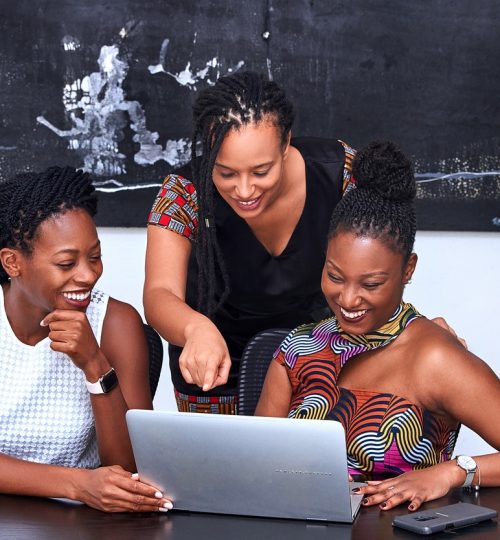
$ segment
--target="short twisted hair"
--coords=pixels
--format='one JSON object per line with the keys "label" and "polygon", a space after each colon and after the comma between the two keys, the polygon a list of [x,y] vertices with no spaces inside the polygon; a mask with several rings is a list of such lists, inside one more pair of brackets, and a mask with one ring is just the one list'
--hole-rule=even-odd
{"label": "short twisted hair", "polygon": [[[283,89],[274,82],[266,80],[262,75],[247,71],[220,78],[213,87],[208,88],[201,92],[193,107],[194,130],[192,138],[192,172],[197,191],[199,207],[199,225],[196,249],[199,275],[198,284],[198,309],[210,317],[224,301],[229,293],[229,281],[221,251],[217,241],[214,217],[214,189],[212,175],[215,161],[223,140],[229,131],[248,124],[270,121],[279,129],[282,145],[287,143],[294,118],[294,110]],[[216,282],[222,283],[220,298],[216,298]],[[197,158],[197,147],[201,142],[201,155]]]}
{"label": "short twisted hair", "polygon": [[381,239],[389,248],[402,253],[406,262],[413,249],[416,231],[416,215],[414,201],[416,194],[416,186],[412,164],[404,154],[391,142],[373,142],[358,152],[353,163],[352,174],[357,187],[347,193],[336,207],[332,215],[329,230],[329,239],[340,232],[353,232],[357,235]]}
{"label": "short twisted hair", "polygon": [[[0,249],[7,247],[19,249],[26,253],[31,253],[33,241],[40,224],[50,217],[64,212],[68,210],[80,208],[94,216],[97,210],[97,201],[91,179],[88,174],[70,167],[57,167],[53,166],[40,173],[22,173],[0,184]],[[8,281],[8,275],[0,264],[0,283]]]}

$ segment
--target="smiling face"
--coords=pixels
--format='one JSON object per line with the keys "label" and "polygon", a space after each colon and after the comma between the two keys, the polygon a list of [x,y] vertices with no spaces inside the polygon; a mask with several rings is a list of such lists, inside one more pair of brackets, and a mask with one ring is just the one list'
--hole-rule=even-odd
{"label": "smiling face", "polygon": [[92,289],[102,273],[101,249],[95,225],[91,216],[85,210],[71,210],[58,214],[41,223],[32,242],[32,251],[29,255],[18,251],[19,275],[11,283],[18,291],[18,300],[33,311],[39,311],[44,315],[56,309],[76,309],[84,312],[89,303]]}
{"label": "smiling face", "polygon": [[417,256],[413,252],[405,264],[403,254],[391,249],[379,239],[356,235],[349,232],[339,232],[329,240],[325,264],[322,276],[322,289],[329,305],[345,332],[355,334],[365,334],[377,329],[386,323],[401,301],[404,287],[411,277],[416,266]]}
{"label": "smiling face", "polygon": [[222,197],[242,219],[253,219],[269,208],[280,194],[283,183],[283,170],[288,151],[288,144],[282,145],[280,130],[270,120],[257,123],[245,124],[237,129],[231,129],[225,138],[219,150],[213,171],[213,180],[216,188]]}

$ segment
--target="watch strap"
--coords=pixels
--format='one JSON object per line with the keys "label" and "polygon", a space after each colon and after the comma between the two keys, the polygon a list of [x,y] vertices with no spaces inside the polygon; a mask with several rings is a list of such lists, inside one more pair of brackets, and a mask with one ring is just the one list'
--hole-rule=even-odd
{"label": "watch strap", "polygon": [[466,472],[466,477],[464,482],[461,487],[463,488],[467,488],[471,486],[475,474],[477,470],[477,466],[476,461],[472,460],[475,466],[472,468],[467,468],[460,464],[459,458],[463,456],[457,456],[457,464],[460,468]]}

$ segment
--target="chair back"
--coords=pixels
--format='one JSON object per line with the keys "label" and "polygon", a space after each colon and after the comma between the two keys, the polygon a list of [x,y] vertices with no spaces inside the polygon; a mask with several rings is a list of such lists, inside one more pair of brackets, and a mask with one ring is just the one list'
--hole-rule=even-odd
{"label": "chair back", "polygon": [[275,328],[263,331],[255,335],[247,344],[241,357],[238,382],[238,414],[252,416],[257,405],[268,368],[274,353],[284,339],[290,331],[290,329]]}
{"label": "chair back", "polygon": [[153,399],[155,395],[162,367],[163,359],[163,346],[161,338],[154,328],[144,323],[144,329],[147,340],[149,353],[149,378],[151,397]]}

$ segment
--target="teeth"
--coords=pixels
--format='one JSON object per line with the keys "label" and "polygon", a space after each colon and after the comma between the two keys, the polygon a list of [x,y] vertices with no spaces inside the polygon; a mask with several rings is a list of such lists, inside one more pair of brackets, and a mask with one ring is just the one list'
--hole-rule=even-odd
{"label": "teeth", "polygon": [[350,312],[341,307],[340,309],[343,316],[349,319],[355,319],[363,315],[368,311],[366,310],[367,309],[354,312]]}
{"label": "teeth", "polygon": [[254,199],[254,200],[243,202],[245,201],[239,201],[239,205],[240,204],[244,206],[250,206],[254,204],[259,199]]}
{"label": "teeth", "polygon": [[85,293],[63,293],[63,296],[67,298],[68,299],[73,300],[82,301],[86,299],[90,296],[90,291],[89,291]]}

